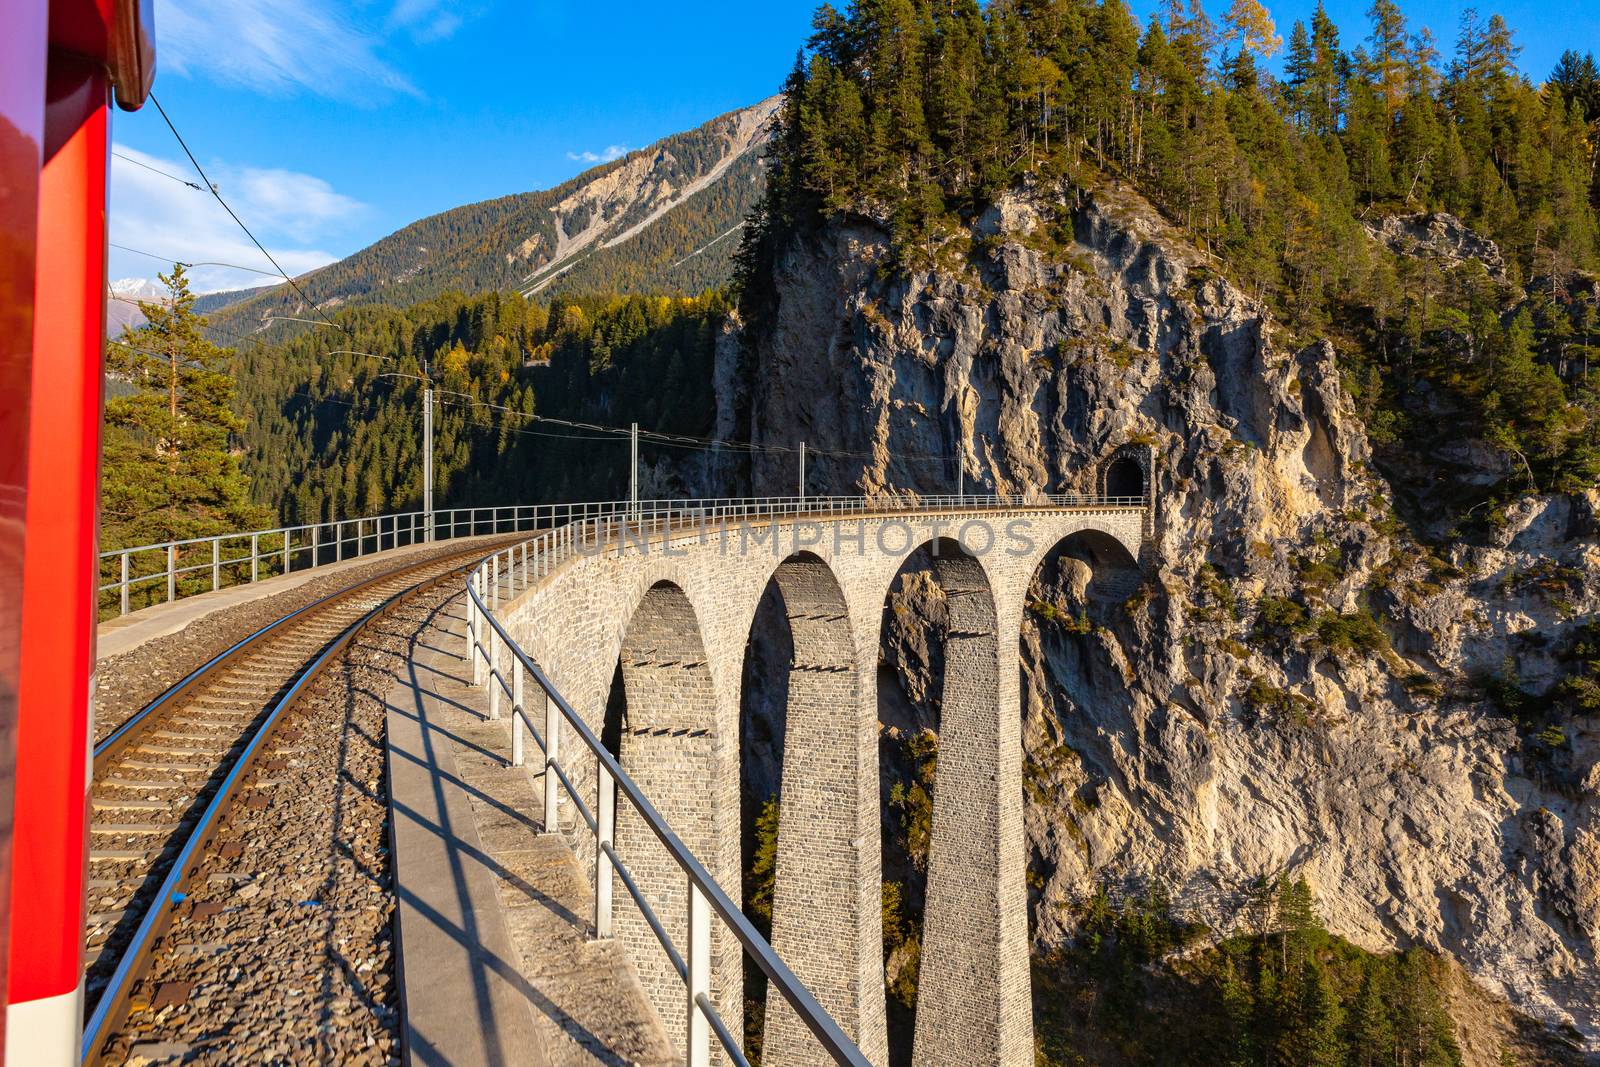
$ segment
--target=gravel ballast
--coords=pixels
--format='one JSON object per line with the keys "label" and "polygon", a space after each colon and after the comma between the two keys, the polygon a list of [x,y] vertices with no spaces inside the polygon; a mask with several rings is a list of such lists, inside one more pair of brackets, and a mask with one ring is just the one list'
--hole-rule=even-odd
{"label": "gravel ballast", "polygon": [[248,773],[133,1001],[133,1008],[111,1051],[131,1063],[284,1063],[399,1064],[400,1020],[395,968],[382,696],[408,660],[412,641],[438,607],[461,591],[453,578],[404,600],[375,620],[316,680]]}
{"label": "gravel ballast", "polygon": [[94,739],[98,743],[130,717],[218,653],[288,613],[352,585],[403,566],[415,564],[504,542],[504,538],[487,537],[451,542],[328,574],[285,591],[206,614],[178,632],[152,639],[127,652],[98,662],[95,701]]}

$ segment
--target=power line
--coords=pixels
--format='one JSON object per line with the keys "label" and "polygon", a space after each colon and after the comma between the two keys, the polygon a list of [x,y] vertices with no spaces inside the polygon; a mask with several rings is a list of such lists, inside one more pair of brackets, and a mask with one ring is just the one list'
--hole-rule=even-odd
{"label": "power line", "polygon": [[[214,333],[242,344],[262,344],[260,338],[242,336],[208,324],[198,328],[209,333]],[[159,300],[144,301],[119,295],[108,287],[108,298],[113,301],[138,306],[144,303],[160,303]],[[144,326],[133,326],[134,333],[143,330]],[[123,343],[108,337],[108,343]]]}
{"label": "power line", "polygon": [[[726,441],[644,430],[639,430],[640,438],[671,444],[709,449],[787,454],[798,454],[799,448],[779,445],[760,445],[748,442]],[[615,427],[567,420],[524,412],[488,402],[471,399],[471,403],[517,417],[584,430],[623,436],[632,435],[631,428]],[[828,455],[846,458],[874,458],[874,453],[814,448],[808,445],[807,452],[813,455]],[[949,462],[954,456],[939,454],[895,454],[896,458],[934,460]]]}
{"label": "power line", "polygon": [[[153,92],[150,99],[211,194],[308,307],[326,324],[337,329],[344,329],[327,317],[255,236],[221,195],[216,185],[209,178]],[[648,431],[637,431],[640,437],[665,443],[708,450],[727,449],[737,451],[797,454],[799,449],[786,446],[762,446],[751,443],[721,441]],[[577,422],[530,414],[468,397],[469,403],[526,419],[609,435],[632,435],[635,430]],[[808,448],[810,454],[873,459],[874,453]],[[941,455],[898,455],[901,460],[922,459],[949,462],[953,457]],[[538,436],[556,436],[506,428],[501,429]],[[269,273],[251,268],[239,268],[264,274]],[[168,178],[184,181],[167,173]],[[573,435],[559,435],[571,440]]]}
{"label": "power line", "polygon": [[324,315],[319,308],[287,273],[259,240],[254,235],[222,197],[215,184],[211,182],[153,92],[150,99],[212,195],[300,297],[316,314],[331,326],[339,327]]}
{"label": "power line", "polygon": [[143,162],[125,154],[113,150],[112,155],[147,170],[170,179],[198,191],[204,191],[200,185]]}
{"label": "power line", "polygon": [[[600,434],[576,434],[544,433],[507,426],[497,426],[493,423],[467,419],[470,424],[505,430],[505,432],[565,440],[616,441],[616,437],[608,433]],[[468,398],[465,404],[452,398],[461,394],[450,394],[440,395],[436,394],[436,401],[442,406],[446,405],[462,408],[484,407],[502,411],[512,414],[523,414]],[[578,424],[559,423],[582,429]],[[558,420],[539,420],[543,421],[560,421]]]}
{"label": "power line", "polygon": [[[639,438],[673,446],[710,451],[724,450],[798,455],[799,449],[795,447],[725,441],[639,430]],[[465,397],[468,404],[489,409],[519,418],[620,437],[632,436],[632,429],[562,419],[529,413],[469,397]],[[826,455],[844,458],[868,459],[875,458],[875,453],[815,448],[807,445],[807,455]],[[891,454],[892,458],[947,463],[955,459],[954,455],[934,454]],[[465,396],[454,393],[439,397],[439,403],[454,403],[460,406],[460,402],[449,400],[450,396]],[[608,438],[590,437],[595,440]]]}
{"label": "power line", "polygon": [[180,264],[186,267],[205,266],[221,267],[240,270],[278,279],[281,274],[235,263],[216,261],[186,261],[176,257],[165,256],[108,241],[109,247],[136,254],[167,263]]}
{"label": "power line", "polygon": [[[465,417],[465,424],[523,436],[531,436],[564,440],[612,441],[615,439],[608,436],[593,436],[547,433],[508,426],[499,426],[494,423]],[[294,397],[301,397],[317,403],[331,403],[350,408],[355,408],[359,406],[356,402],[340,400],[330,396],[317,397],[303,391],[296,391],[287,395]],[[444,399],[440,398],[439,403],[444,404]]]}

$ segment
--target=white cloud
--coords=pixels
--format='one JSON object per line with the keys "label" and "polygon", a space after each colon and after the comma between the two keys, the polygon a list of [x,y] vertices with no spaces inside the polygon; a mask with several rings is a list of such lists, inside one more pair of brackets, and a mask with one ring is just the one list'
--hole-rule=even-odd
{"label": "white cloud", "polygon": [[277,231],[299,242],[311,241],[326,231],[329,225],[347,221],[357,216],[365,207],[357,201],[337,192],[324,180],[310,175],[281,169],[246,168],[239,171],[234,184],[243,202],[249,205],[254,216],[270,218]]}
{"label": "white cloud", "polygon": [[427,43],[448,38],[458,29],[464,20],[462,15],[440,0],[398,0],[391,12],[388,21],[391,28],[404,28],[416,43]]}
{"label": "white cloud", "polygon": [[597,152],[587,150],[579,152],[570,151],[565,154],[569,160],[593,164],[609,162],[620,158],[628,153],[629,149],[623,145],[610,145],[601,151]]}
{"label": "white cloud", "polygon": [[[397,93],[422,95],[409,79],[378,55],[384,37],[329,10],[331,6],[318,0],[227,0],[223,3],[195,3],[190,0],[157,0],[156,21],[160,34],[162,69],[186,75],[202,74],[218,81],[281,97],[304,89],[329,98],[370,103]],[[432,4],[403,0],[396,10],[409,9],[408,22],[397,23],[419,34],[415,21],[433,15]]]}
{"label": "white cloud", "polygon": [[[146,168],[186,177],[190,174],[185,161],[159,158],[119,144],[114,146],[111,175],[110,242],[192,263],[228,263],[272,273],[273,267],[212,196]],[[365,205],[336,191],[323,179],[293,171],[207,163],[207,171],[234,210],[292,276],[338,259],[322,243],[343,233],[366,211]],[[194,290],[206,291],[272,284],[270,276],[228,266],[196,266],[190,273]],[[114,248],[111,252],[111,275],[148,277],[172,264]]]}

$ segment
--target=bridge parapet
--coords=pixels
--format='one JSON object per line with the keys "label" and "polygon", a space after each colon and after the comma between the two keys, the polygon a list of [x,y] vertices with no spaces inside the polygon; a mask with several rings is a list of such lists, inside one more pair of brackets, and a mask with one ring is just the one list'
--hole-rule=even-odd
{"label": "bridge parapet", "polygon": [[[883,500],[808,498],[557,505],[538,536],[493,556],[470,579],[468,645],[477,678],[512,708],[512,762],[522,763],[527,732],[542,752],[546,824],[573,827],[579,852],[594,864],[596,935],[622,936],[688,1064],[711,1063],[713,1034],[730,1062],[742,1062],[742,966],[750,959],[770,980],[764,1063],[885,1063],[886,1037],[882,972],[876,666],[884,596],[909,555],[926,546],[960,610],[946,693],[929,880],[919,1021],[916,1061],[920,1064],[1032,1061],[1019,713],[1018,639],[1028,583],[1047,553],[1073,535],[1090,531],[1139,559],[1146,514],[1143,499],[1072,496],[1013,501],[984,497]],[[739,760],[740,690],[744,652],[758,603],[770,581],[781,589],[795,646],[788,693],[772,946],[720,887],[740,884]]]}

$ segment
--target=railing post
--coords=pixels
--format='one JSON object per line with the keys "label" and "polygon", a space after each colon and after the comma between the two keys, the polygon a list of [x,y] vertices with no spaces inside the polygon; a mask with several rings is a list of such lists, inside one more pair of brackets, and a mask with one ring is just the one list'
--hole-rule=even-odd
{"label": "railing post", "polygon": [[344,521],[340,520],[335,523],[335,532],[336,558],[335,562],[342,562],[343,554],[343,543],[344,539],[343,534]]}
{"label": "railing post", "polygon": [[490,589],[488,606],[495,607],[499,605],[499,556],[497,552],[490,559],[490,570],[489,577]]}
{"label": "railing post", "polygon": [[[614,872],[610,858],[605,854],[607,849],[613,846],[615,835],[615,784],[612,775],[604,765],[597,765],[596,867],[595,874],[595,939],[608,941],[613,935],[612,885]],[[547,781],[555,776],[547,764],[545,773]],[[557,832],[547,824],[545,832]]]}
{"label": "railing post", "polygon": [[167,554],[167,602],[172,602],[176,597],[176,566],[177,546],[169,543]]}
{"label": "railing post", "polygon": [[512,683],[512,765],[520,767],[524,764],[524,736],[526,711],[524,704],[524,673],[521,660],[513,650],[511,655]]}
{"label": "railing post", "polygon": [[251,533],[251,584],[257,582],[259,577],[259,533]]}
{"label": "railing post", "polygon": [[359,557],[364,554],[364,519],[356,519],[355,556]]}
{"label": "railing post", "polygon": [[[560,756],[560,727],[561,717],[558,704],[540,686],[539,690],[545,706],[544,726],[545,732],[545,765],[543,782],[544,824],[546,832],[557,832],[559,828],[559,780],[554,771]],[[611,791],[612,797],[610,831],[614,836],[614,787]],[[601,772],[609,780],[609,775],[601,767]],[[605,802],[602,797],[601,806],[605,811]],[[609,863],[605,863],[605,870],[610,871]]]}
{"label": "railing post", "polygon": [[688,971],[686,1004],[687,1010],[686,1067],[710,1067],[710,1026],[708,1017],[698,1004],[700,996],[710,996],[711,914],[709,903],[698,885],[691,878],[689,885],[688,943],[687,962]]}
{"label": "railing post", "polygon": [[475,584],[473,576],[469,574],[467,585],[467,593],[465,598],[466,610],[466,656],[471,674],[475,681],[476,667],[477,608],[472,595],[473,589]]}
{"label": "railing post", "polygon": [[212,552],[212,573],[213,591],[217,591],[220,587],[220,538],[211,540]]}
{"label": "railing post", "polygon": [[[483,634],[486,629],[481,608],[475,616],[474,639],[475,649],[472,659],[472,679],[474,685],[483,685],[484,660],[479,646]],[[480,601],[485,600],[485,575],[481,567],[476,571],[475,579],[476,590]]]}
{"label": "railing post", "polygon": [[282,552],[283,562],[283,574],[288,575],[291,570],[291,543],[292,531],[286,528],[283,533],[283,548]]}
{"label": "railing post", "polygon": [[499,665],[499,650],[500,642],[497,634],[491,625],[486,631],[489,664],[488,679],[489,701],[489,720],[498,720],[500,716],[500,701],[502,690],[498,669]]}
{"label": "railing post", "polygon": [[125,551],[120,556],[120,613],[124,615],[129,614],[129,553]]}
{"label": "railing post", "polygon": [[311,569],[317,568],[320,564],[319,554],[320,542],[320,524],[314,524],[311,529],[312,533],[311,540],[311,560],[310,565]]}

